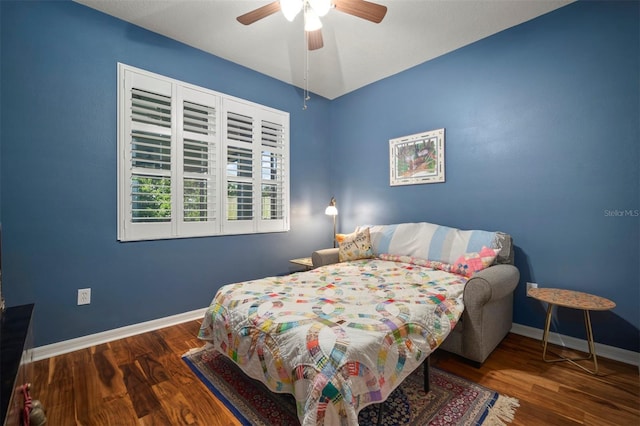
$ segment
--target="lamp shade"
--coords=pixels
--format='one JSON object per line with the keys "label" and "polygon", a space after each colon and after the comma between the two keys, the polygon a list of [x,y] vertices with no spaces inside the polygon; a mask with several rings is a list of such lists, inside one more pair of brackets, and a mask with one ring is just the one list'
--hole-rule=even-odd
{"label": "lamp shade", "polygon": [[325,210],[325,214],[327,215],[334,216],[338,215],[338,210],[337,210],[335,197],[332,197],[329,204]]}
{"label": "lamp shade", "polygon": [[332,205],[329,205],[325,210],[325,214],[327,215],[334,216],[338,215],[338,212],[336,206]]}

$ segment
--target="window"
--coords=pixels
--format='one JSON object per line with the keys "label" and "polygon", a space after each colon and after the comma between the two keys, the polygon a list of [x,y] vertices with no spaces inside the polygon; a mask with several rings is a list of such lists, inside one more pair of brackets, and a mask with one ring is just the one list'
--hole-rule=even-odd
{"label": "window", "polygon": [[118,239],[124,241],[285,231],[289,229],[288,131],[289,117],[287,113],[120,64],[118,68],[119,92],[118,111]]}

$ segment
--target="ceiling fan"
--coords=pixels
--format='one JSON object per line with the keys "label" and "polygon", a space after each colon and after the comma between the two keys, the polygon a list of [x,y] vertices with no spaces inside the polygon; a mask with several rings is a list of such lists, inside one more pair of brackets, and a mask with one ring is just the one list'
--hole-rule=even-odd
{"label": "ceiling fan", "polygon": [[323,41],[321,29],[322,25],[320,18],[326,15],[332,7],[338,11],[358,17],[376,23],[380,23],[387,12],[387,7],[382,5],[363,0],[278,0],[237,17],[238,21],[245,25],[249,25],[261,19],[271,15],[281,10],[288,21],[292,22],[299,12],[303,11],[308,50],[315,50],[323,47]]}

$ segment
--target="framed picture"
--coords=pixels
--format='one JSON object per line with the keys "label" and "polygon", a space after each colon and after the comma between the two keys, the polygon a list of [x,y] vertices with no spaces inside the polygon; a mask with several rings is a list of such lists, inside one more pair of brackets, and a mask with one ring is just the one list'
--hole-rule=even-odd
{"label": "framed picture", "polygon": [[390,186],[445,182],[445,128],[425,132],[389,140],[390,158]]}

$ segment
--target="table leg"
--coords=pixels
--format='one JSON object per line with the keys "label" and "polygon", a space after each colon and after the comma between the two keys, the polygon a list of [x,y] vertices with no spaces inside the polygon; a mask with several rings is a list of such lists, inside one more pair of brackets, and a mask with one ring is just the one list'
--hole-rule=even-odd
{"label": "table leg", "polygon": [[424,383],[423,382],[424,387],[424,391],[425,393],[429,393],[430,389],[430,356],[428,356],[424,361],[423,363]]}
{"label": "table leg", "polygon": [[547,360],[546,355],[548,343],[548,339],[551,321],[553,305],[549,303],[548,306],[546,315],[545,326],[543,336],[543,360],[546,362],[551,362],[556,360]]}
{"label": "table leg", "polygon": [[584,369],[588,372],[597,376],[598,372],[598,366],[596,352],[591,323],[589,311],[584,309],[585,327],[588,341],[589,349],[589,357],[585,358],[586,359],[593,357],[594,369],[593,371],[587,369],[581,366],[580,367]]}
{"label": "table leg", "polygon": [[[547,359],[547,354],[548,340],[552,314],[553,305],[549,304],[548,306],[543,337],[543,353],[542,357],[544,362],[554,362],[567,361],[584,370],[592,374],[597,375],[599,370],[598,369],[597,359],[590,317],[588,310],[583,310],[586,332],[589,350],[589,355],[585,357],[573,358],[569,358],[560,356],[559,358],[551,359]],[[591,370],[577,363],[576,361],[588,360],[593,358],[594,370]]]}

